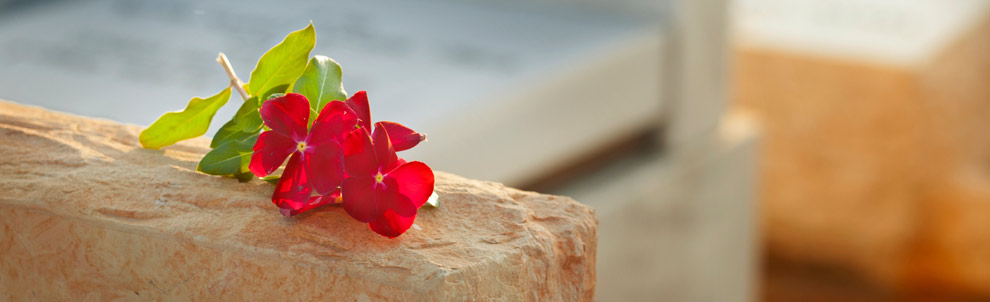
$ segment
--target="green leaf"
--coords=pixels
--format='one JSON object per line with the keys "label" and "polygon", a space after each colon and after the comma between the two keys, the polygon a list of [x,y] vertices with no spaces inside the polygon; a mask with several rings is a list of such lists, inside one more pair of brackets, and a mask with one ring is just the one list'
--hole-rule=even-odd
{"label": "green leaf", "polygon": [[277,92],[276,93],[272,93],[266,96],[265,99],[267,101],[274,98],[283,97],[285,96],[285,93],[281,93]]}
{"label": "green leaf", "polygon": [[315,31],[311,23],[305,28],[291,33],[281,42],[266,52],[259,60],[255,68],[251,73],[247,89],[250,94],[256,95],[262,92],[267,92],[271,89],[280,85],[291,85],[305,69],[309,55],[315,44],[316,40]]}
{"label": "green leaf", "polygon": [[[227,133],[222,133],[225,136],[221,137],[215,137],[211,143],[211,147],[215,148],[230,142],[237,141],[242,141],[251,137],[258,135],[261,130],[261,127],[257,127],[252,131],[245,131],[231,130]],[[237,123],[234,121],[231,121],[227,124],[233,123]],[[230,128],[240,127],[235,125]],[[221,134],[218,130],[218,135]],[[226,123],[224,126],[228,126]],[[213,146],[215,143],[216,147]]]}
{"label": "green leaf", "polygon": [[270,175],[260,178],[264,181],[269,183],[273,185],[276,185],[280,179],[281,175]]}
{"label": "green leaf", "polygon": [[233,175],[233,177],[237,178],[241,183],[251,182],[250,181],[255,178],[255,175],[251,172],[246,172],[242,173],[238,173]]}
{"label": "green leaf", "polygon": [[274,87],[265,92],[261,94],[260,100],[264,100],[261,102],[263,105],[264,102],[277,97],[284,96],[289,90],[289,84],[283,84]]}
{"label": "green leaf", "polygon": [[221,145],[206,154],[201,160],[197,168],[201,172],[214,175],[228,175],[249,172],[248,166],[250,162],[253,147],[259,135],[255,134],[243,140],[231,141]]}
{"label": "green leaf", "polygon": [[307,98],[310,102],[311,108],[311,114],[310,121],[315,121],[316,113],[319,113],[325,105],[332,101],[337,100],[343,101],[347,99],[347,95],[341,82],[342,72],[339,64],[332,59],[326,56],[316,55],[310,60],[301,76],[297,79],[292,88],[293,92],[301,94]]}
{"label": "green leaf", "polygon": [[234,116],[217,131],[211,143],[210,147],[215,148],[228,142],[233,141],[239,141],[256,134],[261,130],[263,122],[258,111],[259,107],[258,97],[251,97],[243,103]]}
{"label": "green leaf", "polygon": [[174,144],[179,141],[201,136],[206,133],[213,118],[219,108],[226,104],[230,97],[231,92],[229,87],[215,95],[204,99],[196,97],[190,100],[185,109],[179,112],[170,112],[166,113],[139,134],[139,140],[144,148],[157,149]]}

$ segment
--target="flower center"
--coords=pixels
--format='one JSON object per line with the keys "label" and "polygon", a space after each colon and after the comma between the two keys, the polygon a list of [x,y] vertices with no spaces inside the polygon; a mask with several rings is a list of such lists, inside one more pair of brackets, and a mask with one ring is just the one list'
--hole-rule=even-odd
{"label": "flower center", "polygon": [[297,150],[300,152],[303,152],[306,148],[307,146],[305,142],[299,142],[297,146]]}
{"label": "flower center", "polygon": [[378,183],[382,183],[383,181],[384,176],[379,172],[375,177],[376,182]]}

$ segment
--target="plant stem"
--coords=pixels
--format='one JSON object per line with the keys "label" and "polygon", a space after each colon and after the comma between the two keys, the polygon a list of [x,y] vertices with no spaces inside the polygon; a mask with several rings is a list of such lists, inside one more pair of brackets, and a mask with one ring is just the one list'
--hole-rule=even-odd
{"label": "plant stem", "polygon": [[244,84],[237,76],[224,53],[220,52],[218,56],[217,61],[225,70],[228,76],[231,80],[230,85],[234,87],[242,97],[242,100],[246,101],[249,97],[247,92],[244,89]]}

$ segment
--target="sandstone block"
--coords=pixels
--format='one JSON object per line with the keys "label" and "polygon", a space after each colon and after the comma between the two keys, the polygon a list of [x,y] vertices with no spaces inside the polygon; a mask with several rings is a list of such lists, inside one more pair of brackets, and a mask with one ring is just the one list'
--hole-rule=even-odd
{"label": "sandstone block", "polygon": [[196,139],[160,150],[141,149],[137,142],[139,127],[57,113],[0,101],[0,206],[0,300],[70,300],[74,301],[149,300],[205,301],[212,300],[310,301],[376,301],[381,300],[426,301],[498,300],[506,301],[591,300],[595,292],[597,221],[594,210],[568,198],[521,191],[495,183],[472,180],[441,172],[436,172],[440,208],[422,208],[413,228],[395,240],[381,237],[350,217],[339,207],[330,206],[291,218],[282,217],[270,201],[272,186],[259,181],[243,184],[233,179],[210,176],[195,171],[196,164],[209,145],[207,139]]}
{"label": "sandstone block", "polygon": [[762,221],[770,254],[792,261],[823,264],[850,271],[897,290],[945,291],[990,296],[990,249],[990,220],[985,219],[990,199],[990,113],[990,8],[987,1],[911,2],[846,1],[743,1],[735,51],[734,102],[757,112],[765,129],[761,160]]}

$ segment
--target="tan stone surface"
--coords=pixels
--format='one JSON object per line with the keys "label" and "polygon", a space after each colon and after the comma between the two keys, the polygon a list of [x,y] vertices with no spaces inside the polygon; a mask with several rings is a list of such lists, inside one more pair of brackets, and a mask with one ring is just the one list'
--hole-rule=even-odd
{"label": "tan stone surface", "polygon": [[880,65],[862,61],[825,57],[764,48],[739,48],[735,54],[735,104],[756,110],[764,125],[765,137],[761,160],[761,193],[765,239],[772,254],[793,261],[821,263],[855,272],[898,290],[939,290],[990,296],[990,165],[990,38],[990,17],[930,59],[916,66]]}
{"label": "tan stone surface", "polygon": [[67,115],[0,101],[0,240],[0,300],[60,300],[79,301],[138,300],[174,300],[181,301],[226,300],[295,301],[318,300],[347,301],[397,300],[409,301],[482,300],[508,301],[591,300],[594,294],[597,221],[593,210],[568,198],[538,194],[437,172],[437,190],[441,207],[421,210],[414,227],[397,239],[381,237],[350,217],[339,207],[324,208],[289,219],[281,216],[269,200],[273,186],[257,181],[243,185],[232,179],[195,173],[196,164],[209,142],[205,139],[190,140],[160,151],[138,148],[138,127]]}

